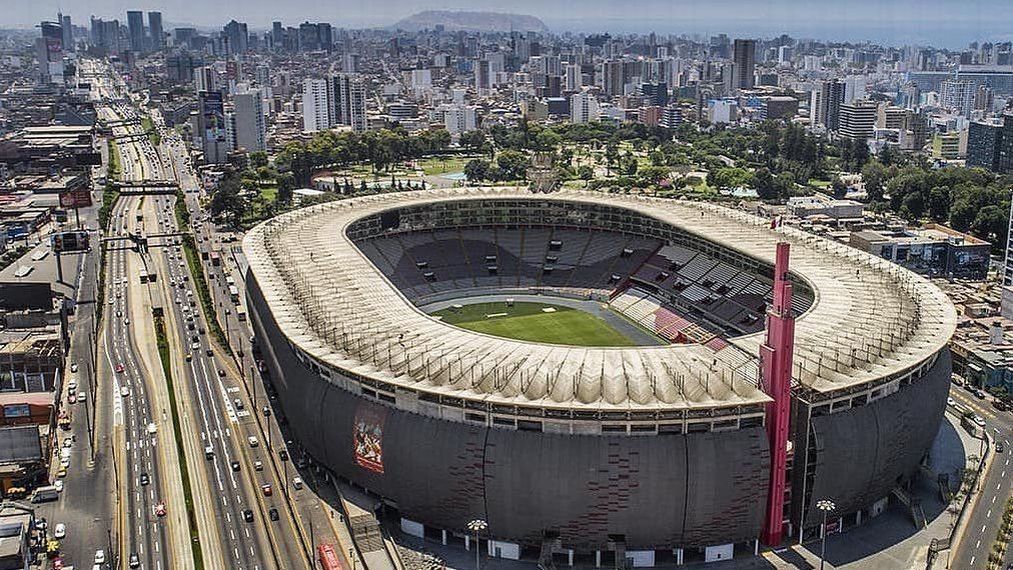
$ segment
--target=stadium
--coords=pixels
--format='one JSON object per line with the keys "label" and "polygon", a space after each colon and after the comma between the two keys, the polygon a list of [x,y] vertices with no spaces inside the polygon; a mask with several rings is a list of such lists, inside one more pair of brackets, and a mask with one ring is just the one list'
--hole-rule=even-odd
{"label": "stadium", "polygon": [[[910,483],[937,433],[945,405],[951,368],[947,344],[957,322],[953,307],[935,285],[898,266],[839,244],[714,204],[567,190],[542,195],[515,188],[462,188],[378,195],[316,205],[285,214],[251,229],[242,246],[249,263],[247,301],[260,352],[292,430],[307,453],[338,476],[375,495],[408,533],[464,544],[469,520],[487,520],[482,543],[493,556],[542,558],[562,553],[605,565],[630,558],[635,566],[717,559],[753,552],[763,529],[774,457],[786,458],[782,529],[785,537],[819,526],[818,499],[832,498],[843,527],[883,511],[891,494]],[[788,444],[784,454],[772,453],[767,433],[772,399],[763,389],[761,351],[776,278],[774,267],[778,241],[790,245],[791,316],[795,316]]]}

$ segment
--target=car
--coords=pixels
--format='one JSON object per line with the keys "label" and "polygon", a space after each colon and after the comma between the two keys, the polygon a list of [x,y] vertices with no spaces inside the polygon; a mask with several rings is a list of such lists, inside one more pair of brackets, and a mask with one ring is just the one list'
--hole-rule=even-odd
{"label": "car", "polygon": [[263,491],[264,496],[272,496],[273,494],[273,490],[270,484],[265,484],[261,486],[262,493]]}
{"label": "car", "polygon": [[263,465],[262,461],[258,460],[254,460],[254,467],[255,471],[262,471],[263,469]]}
{"label": "car", "polygon": [[210,348],[208,348],[205,353],[207,355],[205,356],[212,357],[213,355],[213,350]]}
{"label": "car", "polygon": [[271,413],[269,406],[265,406],[262,408],[262,412],[265,417],[270,417]]}
{"label": "car", "polygon": [[1000,453],[1004,452],[1004,446],[1002,442],[996,442],[995,447],[995,452]]}
{"label": "car", "polygon": [[974,389],[972,393],[977,398],[981,400],[983,400],[986,398],[985,394],[982,390],[978,389]]}
{"label": "car", "polygon": [[105,554],[104,550],[100,549],[95,551],[94,558],[94,564],[104,564],[106,560]]}
{"label": "car", "polygon": [[140,559],[136,553],[132,552],[129,556],[128,564],[130,568],[136,568],[140,567]]}
{"label": "car", "polygon": [[973,418],[974,423],[981,427],[985,427],[986,423],[984,419],[979,415],[975,415]]}
{"label": "car", "polygon": [[48,528],[48,524],[46,519],[43,517],[41,517],[36,520],[35,527],[40,530],[45,530]]}
{"label": "car", "polygon": [[271,521],[278,521],[280,517],[277,508],[271,507],[268,512]]}
{"label": "car", "polygon": [[955,406],[956,405],[956,401],[951,397],[948,397],[947,400],[947,405],[951,406]]}
{"label": "car", "polygon": [[150,477],[148,473],[146,472],[142,472],[139,476],[139,481],[141,486],[146,486],[150,484]]}
{"label": "car", "polygon": [[289,459],[289,455],[287,451],[283,449],[279,451],[279,457],[282,461],[286,461]]}
{"label": "car", "polygon": [[114,368],[117,373],[122,373],[124,372],[124,368],[123,365],[118,363],[119,364],[116,364]]}
{"label": "car", "polygon": [[59,539],[63,539],[66,535],[66,527],[64,523],[57,523],[54,528],[54,538]]}
{"label": "car", "polygon": [[191,362],[192,360],[192,355],[191,353],[187,353],[185,356],[185,359],[187,362]]}
{"label": "car", "polygon": [[293,487],[296,489],[301,489],[303,486],[303,482],[301,478],[299,477],[294,477],[292,481]]}
{"label": "car", "polygon": [[65,437],[63,441],[63,448],[71,448],[73,444],[73,438],[71,437]]}
{"label": "car", "polygon": [[259,441],[256,436],[249,436],[248,438],[248,442],[251,448],[252,447],[256,447],[259,445]]}
{"label": "car", "polygon": [[65,482],[62,480],[56,480],[53,484],[53,485],[57,492],[62,492],[64,489]]}
{"label": "car", "polygon": [[155,514],[160,517],[164,517],[168,511],[164,502],[159,502],[155,508]]}
{"label": "car", "polygon": [[1003,401],[998,399],[992,400],[992,406],[997,410],[1001,411],[1005,411],[1009,409],[1009,406]]}
{"label": "car", "polygon": [[199,350],[200,348],[200,343],[197,341],[196,341],[191,344],[193,350]]}
{"label": "car", "polygon": [[243,517],[245,522],[252,523],[254,519],[253,511],[251,509],[247,509],[243,511]]}
{"label": "car", "polygon": [[76,373],[78,370],[78,366],[76,362],[72,362],[70,366],[70,369],[72,373]]}
{"label": "car", "polygon": [[128,386],[125,385],[120,388],[120,394],[123,398],[129,396],[129,390]]}
{"label": "car", "polygon": [[116,316],[118,317],[116,318],[121,318],[123,315],[121,310],[117,310]]}
{"label": "car", "polygon": [[124,318],[124,325],[129,325],[130,323],[130,322],[129,318]]}
{"label": "car", "polygon": [[219,369],[218,368],[217,373],[219,377],[225,377],[226,374],[224,370],[223,369]]}
{"label": "car", "polygon": [[233,460],[230,465],[232,470],[232,471],[237,472],[240,470],[240,465],[239,461],[238,461]]}
{"label": "car", "polygon": [[234,404],[237,410],[244,410],[245,406],[241,399],[237,398],[235,399],[234,400]]}
{"label": "car", "polygon": [[213,447],[209,445],[204,448],[204,451],[206,459],[212,459],[214,455]]}
{"label": "car", "polygon": [[77,398],[78,403],[85,403],[87,399],[86,392],[82,392],[78,393]]}
{"label": "car", "polygon": [[155,423],[153,422],[149,422],[146,429],[147,429],[147,433],[153,435],[157,433],[157,427]]}
{"label": "car", "polygon": [[70,394],[68,397],[68,403],[70,404],[74,404],[77,402],[77,398],[76,394]]}

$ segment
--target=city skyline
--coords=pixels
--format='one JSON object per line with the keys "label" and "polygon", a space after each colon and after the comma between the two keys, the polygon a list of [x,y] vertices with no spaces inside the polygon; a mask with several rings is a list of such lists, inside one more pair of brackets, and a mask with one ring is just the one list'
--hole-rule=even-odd
{"label": "city skyline", "polygon": [[[890,45],[930,45],[955,49],[973,41],[1008,41],[1013,39],[1013,5],[996,0],[975,1],[970,7],[937,1],[919,3],[908,0],[890,4],[869,0],[846,3],[784,1],[767,3],[761,7],[743,0],[722,3],[720,7],[683,2],[676,4],[647,0],[636,3],[636,11],[601,0],[587,2],[577,18],[568,8],[524,0],[512,4],[508,12],[540,17],[552,32],[594,32],[705,35],[719,33],[751,37],[772,37],[782,34],[835,41],[863,42],[867,41]],[[167,31],[176,26],[216,27],[240,14],[252,28],[267,29],[273,21],[331,21],[339,28],[381,28],[393,26],[398,20],[420,11],[434,9],[487,11],[507,11],[493,2],[435,4],[405,0],[368,6],[344,0],[322,8],[307,0],[293,0],[281,13],[275,4],[264,2],[198,4],[192,0],[171,0],[154,5],[126,0],[88,0],[63,11],[80,24],[92,15],[102,18],[121,16],[129,10],[157,10],[165,14]],[[18,1],[0,17],[0,27],[32,27],[58,10],[59,6]]]}

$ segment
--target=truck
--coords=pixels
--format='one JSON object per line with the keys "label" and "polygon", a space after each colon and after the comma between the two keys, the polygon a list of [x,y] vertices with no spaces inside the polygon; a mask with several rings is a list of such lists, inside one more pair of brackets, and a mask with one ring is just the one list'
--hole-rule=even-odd
{"label": "truck", "polygon": [[56,486],[51,485],[47,486],[39,487],[32,492],[31,499],[31,503],[39,503],[58,500],[59,496],[59,491]]}

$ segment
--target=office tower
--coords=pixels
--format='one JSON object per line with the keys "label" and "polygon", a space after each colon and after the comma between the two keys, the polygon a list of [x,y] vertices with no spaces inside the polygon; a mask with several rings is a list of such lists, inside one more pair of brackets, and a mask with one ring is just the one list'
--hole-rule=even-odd
{"label": "office tower", "polygon": [[58,19],[61,26],[62,35],[61,39],[62,47],[65,52],[74,52],[75,50],[71,17],[68,15],[58,14]]}
{"label": "office tower", "polygon": [[41,31],[41,37],[35,39],[35,48],[38,65],[37,80],[43,84],[62,84],[64,80],[63,51],[62,45],[63,37],[62,27],[56,22],[43,21],[40,25]]}
{"label": "office tower", "polygon": [[859,75],[851,75],[846,77],[844,82],[845,88],[844,102],[848,103],[866,98],[866,80],[865,76]]}
{"label": "office tower", "polygon": [[271,67],[265,64],[258,64],[254,71],[254,80],[260,89],[272,87],[271,72]]}
{"label": "office tower", "polygon": [[673,103],[665,107],[663,111],[659,122],[659,126],[671,129],[677,128],[683,121],[683,117],[681,109],[678,105]]}
{"label": "office tower", "polygon": [[488,60],[481,59],[474,62],[474,80],[476,90],[480,92],[485,91],[491,88],[490,66]]}
{"label": "office tower", "polygon": [[943,106],[952,111],[966,117],[970,117],[973,109],[977,92],[977,85],[974,81],[949,79],[941,82],[941,98]]}
{"label": "office tower", "polygon": [[220,91],[203,91],[198,94],[198,129],[197,136],[200,140],[203,149],[205,162],[214,164],[226,162],[228,154],[228,142],[227,127],[225,118],[223,97]]}
{"label": "office tower", "polygon": [[622,60],[610,60],[601,63],[600,68],[601,86],[606,96],[611,97],[618,96],[623,94],[625,81],[624,74],[624,66]]}
{"label": "office tower", "polygon": [[793,56],[793,48],[790,46],[780,46],[778,49],[778,64],[786,64],[790,63]]}
{"label": "office tower", "polygon": [[649,98],[650,104],[655,106],[664,107],[668,105],[668,85],[664,82],[660,82],[656,83],[645,83],[641,85],[641,91],[645,97]]}
{"label": "office tower", "polygon": [[157,51],[165,47],[165,39],[162,21],[162,16],[161,12],[152,11],[148,13],[148,25],[151,49]]}
{"label": "office tower", "polygon": [[837,131],[839,124],[840,107],[844,100],[844,84],[836,79],[823,82],[819,90],[813,92],[811,108],[813,123],[824,126],[827,130]]}
{"label": "office tower", "polygon": [[928,119],[926,113],[922,111],[913,111],[907,108],[904,118],[903,130],[901,132],[901,150],[921,151],[927,142],[928,130]]}
{"label": "office tower", "polygon": [[328,96],[329,91],[327,79],[305,79],[303,86],[303,130],[307,132],[314,132],[328,129],[332,124],[332,118],[333,114]]}
{"label": "office tower", "polygon": [[[167,79],[172,83],[184,83],[195,81],[195,70],[203,65],[203,60],[198,56],[189,52],[183,51],[166,56],[165,61]],[[198,88],[194,91],[211,90],[202,85],[203,89]]]}
{"label": "office tower", "polygon": [[299,51],[318,51],[321,49],[319,32],[317,24],[305,22],[299,25]]}
{"label": "office tower", "polygon": [[969,125],[966,162],[966,167],[979,167],[995,172],[999,171],[1000,155],[1003,138],[1003,126],[1000,120],[984,122],[973,122]]}
{"label": "office tower", "polygon": [[127,18],[128,34],[130,45],[130,51],[143,52],[145,45],[145,34],[143,12],[139,11],[127,11]]}
{"label": "office tower", "polygon": [[754,86],[755,54],[756,41],[747,39],[735,39],[733,46],[733,63],[731,89],[733,93],[743,89],[749,89]]}
{"label": "office tower", "polygon": [[248,50],[248,35],[247,24],[232,20],[223,27],[223,35],[226,42],[226,54],[231,55],[245,54]]}
{"label": "office tower", "polygon": [[878,106],[875,102],[862,100],[841,104],[839,114],[839,127],[838,131],[841,137],[850,139],[863,141],[872,137],[874,131]]}
{"label": "office tower", "polygon": [[359,62],[359,54],[351,53],[347,53],[342,56],[342,73],[354,73],[358,72]]}
{"label": "office tower", "polygon": [[194,77],[195,91],[198,93],[203,92],[220,91],[221,89],[217,73],[214,68],[210,66],[196,68],[194,71]]}
{"label": "office tower", "polygon": [[234,94],[233,124],[235,149],[244,149],[248,152],[253,152],[266,150],[266,127],[262,93],[258,90],[250,90]]}
{"label": "office tower", "polygon": [[565,90],[571,92],[578,91],[582,86],[582,75],[581,66],[578,64],[570,64],[565,67]]}
{"label": "office tower", "polygon": [[272,48],[276,51],[281,51],[284,47],[285,34],[282,22],[278,21],[274,21],[272,24],[271,38],[272,44]]}
{"label": "office tower", "polygon": [[570,117],[572,123],[586,123],[596,121],[600,118],[600,110],[598,102],[594,95],[586,91],[582,91],[571,96],[570,101]]}
{"label": "office tower", "polygon": [[356,74],[343,74],[331,76],[329,86],[329,92],[331,112],[330,116],[331,124],[341,124],[351,126],[354,132],[362,132],[366,131],[365,84],[364,79]]}

